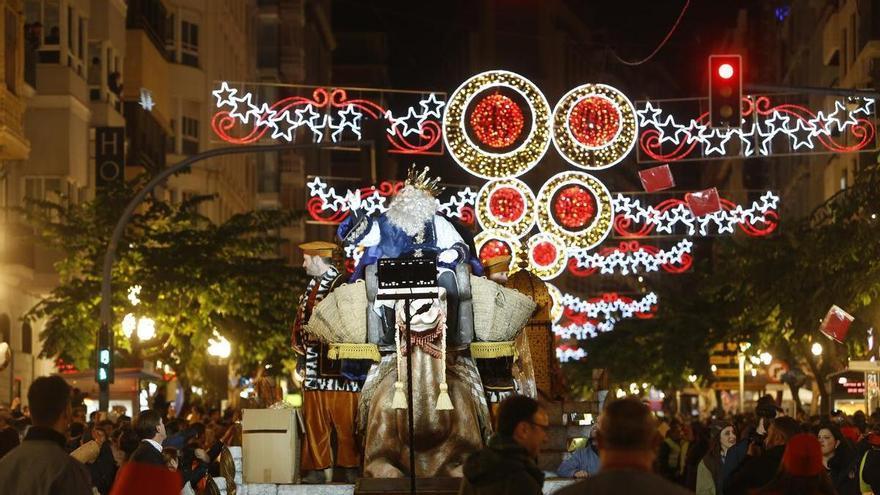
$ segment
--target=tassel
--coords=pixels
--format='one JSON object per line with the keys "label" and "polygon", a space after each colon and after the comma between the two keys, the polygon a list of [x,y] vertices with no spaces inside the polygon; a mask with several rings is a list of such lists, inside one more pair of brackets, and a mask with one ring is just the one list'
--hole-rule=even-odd
{"label": "tassel", "polygon": [[453,403],[452,405],[451,399],[448,393],[448,386],[446,383],[442,383],[439,385],[440,391],[437,401],[436,410],[454,410]]}
{"label": "tassel", "polygon": [[395,391],[393,396],[392,407],[395,409],[406,409],[407,407],[406,397],[403,390],[405,384],[401,381],[396,381],[394,385]]}

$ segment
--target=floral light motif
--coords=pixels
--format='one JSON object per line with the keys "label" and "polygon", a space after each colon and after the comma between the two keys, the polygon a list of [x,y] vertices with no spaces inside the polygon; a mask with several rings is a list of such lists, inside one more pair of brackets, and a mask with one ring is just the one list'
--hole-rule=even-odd
{"label": "floral light motif", "polygon": [[505,148],[513,145],[522,133],[525,120],[522,111],[514,101],[507,96],[495,93],[482,98],[476,105],[471,115],[469,123],[479,141],[491,148]]}

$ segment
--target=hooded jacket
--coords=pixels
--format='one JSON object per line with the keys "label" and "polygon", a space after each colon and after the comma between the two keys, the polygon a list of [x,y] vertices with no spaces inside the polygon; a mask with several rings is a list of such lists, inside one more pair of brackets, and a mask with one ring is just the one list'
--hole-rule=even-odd
{"label": "hooded jacket", "polygon": [[464,477],[459,491],[459,495],[482,495],[509,494],[513,495],[526,494],[530,495],[541,494],[544,478],[543,474],[525,449],[508,436],[497,434],[490,438],[487,447],[468,458],[463,468]]}

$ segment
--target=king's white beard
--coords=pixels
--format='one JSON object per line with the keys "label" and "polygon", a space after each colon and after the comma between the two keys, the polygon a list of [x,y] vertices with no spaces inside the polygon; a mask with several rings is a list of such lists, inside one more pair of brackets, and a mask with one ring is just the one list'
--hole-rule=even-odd
{"label": "king's white beard", "polygon": [[393,200],[389,206],[386,215],[390,222],[410,236],[415,236],[423,229],[425,224],[433,218],[437,209],[437,200],[428,193],[411,187],[406,186]]}

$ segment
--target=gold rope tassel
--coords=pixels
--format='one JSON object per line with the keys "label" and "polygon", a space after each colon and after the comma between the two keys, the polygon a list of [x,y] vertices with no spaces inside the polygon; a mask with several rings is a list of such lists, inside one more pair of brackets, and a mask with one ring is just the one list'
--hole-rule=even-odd
{"label": "gold rope tassel", "polygon": [[439,386],[440,391],[437,399],[436,410],[455,410],[448,392],[448,386],[446,382],[446,361],[446,324],[445,317],[440,321],[441,329],[441,342],[440,346],[441,350],[441,354],[439,358],[441,362],[440,373],[440,378],[441,382]]}
{"label": "gold rope tassel", "polygon": [[395,330],[395,335],[397,370],[397,380],[394,385],[395,389],[392,402],[392,409],[407,409],[407,401],[403,390],[404,386],[402,379],[402,351],[400,339],[400,331],[397,327]]}

